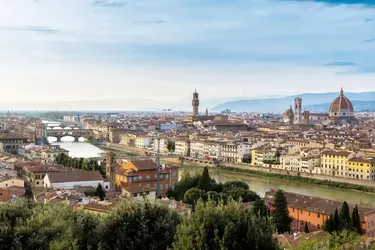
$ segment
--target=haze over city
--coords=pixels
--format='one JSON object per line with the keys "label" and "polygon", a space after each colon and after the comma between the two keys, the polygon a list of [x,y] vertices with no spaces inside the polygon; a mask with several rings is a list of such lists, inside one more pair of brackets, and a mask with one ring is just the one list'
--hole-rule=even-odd
{"label": "haze over city", "polygon": [[[98,0],[94,1],[58,0],[13,1],[3,0],[0,7],[0,81],[6,92],[0,103],[9,105],[9,109],[30,107],[29,103],[48,103],[50,109],[61,109],[65,102],[74,101],[77,109],[89,108],[88,102],[98,101],[102,103],[127,99],[126,108],[131,109],[177,105],[182,100],[189,102],[192,91],[197,88],[205,100],[222,100],[271,96],[283,96],[303,93],[336,92],[343,86],[347,92],[373,91],[375,72],[374,56],[375,26],[373,1],[265,1],[161,0]],[[142,102],[148,102],[153,105],[143,105]]]}

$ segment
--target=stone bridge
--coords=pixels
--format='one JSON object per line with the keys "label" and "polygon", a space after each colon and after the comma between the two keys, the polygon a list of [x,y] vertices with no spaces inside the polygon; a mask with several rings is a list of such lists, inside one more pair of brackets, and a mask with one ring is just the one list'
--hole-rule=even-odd
{"label": "stone bridge", "polygon": [[77,143],[78,142],[80,137],[86,138],[91,137],[93,133],[91,129],[51,129],[47,130],[47,136],[54,137],[56,137],[58,142],[61,141],[62,138],[68,136],[74,137],[74,139]]}

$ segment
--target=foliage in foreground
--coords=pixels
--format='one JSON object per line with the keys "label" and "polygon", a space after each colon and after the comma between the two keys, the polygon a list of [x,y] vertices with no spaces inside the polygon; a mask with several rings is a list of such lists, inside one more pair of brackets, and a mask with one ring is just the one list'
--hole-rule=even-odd
{"label": "foliage in foreground", "polygon": [[361,223],[357,205],[356,207],[355,205],[352,212],[352,216],[350,216],[349,206],[348,205],[346,201],[344,201],[342,205],[342,207],[339,215],[337,208],[336,209],[334,214],[330,214],[329,218],[325,221],[324,228],[324,230],[330,233],[344,231],[352,231],[357,233],[361,233]]}
{"label": "foliage in foreground", "polygon": [[[304,241],[297,246],[291,249],[296,250],[318,250],[325,249],[336,250],[369,249],[375,249],[373,245],[372,248],[367,248],[366,243],[366,238],[357,234],[354,232],[342,231],[344,232],[336,233],[336,232],[331,235],[328,235],[320,239],[312,240],[308,240]],[[359,246],[362,243],[364,247],[356,248],[354,246]]]}
{"label": "foliage in foreground", "polygon": [[111,212],[105,216],[94,215],[83,210],[74,209],[70,206],[62,204],[45,204],[37,203],[26,200],[18,200],[11,204],[0,206],[0,249],[15,250],[26,250],[30,249],[41,250],[47,249],[58,250],[101,250],[124,249],[148,249],[152,250],[175,249],[193,250],[202,249],[277,249],[278,245],[272,238],[272,229],[268,219],[255,214],[249,209],[244,208],[240,202],[229,200],[227,205],[210,200],[206,203],[198,202],[195,212],[182,220],[181,216],[158,202],[144,201],[134,201],[124,200]]}
{"label": "foliage in foreground", "polygon": [[272,228],[266,219],[255,215],[249,210],[244,208],[241,204],[232,200],[225,206],[222,202],[217,205],[214,201],[210,200],[205,203],[201,201],[198,202],[194,213],[189,218],[185,218],[181,225],[178,226],[177,233],[173,245],[173,249],[179,250],[192,249],[202,250],[230,249],[266,249],[270,250],[275,249],[279,249],[277,243],[272,237]]}

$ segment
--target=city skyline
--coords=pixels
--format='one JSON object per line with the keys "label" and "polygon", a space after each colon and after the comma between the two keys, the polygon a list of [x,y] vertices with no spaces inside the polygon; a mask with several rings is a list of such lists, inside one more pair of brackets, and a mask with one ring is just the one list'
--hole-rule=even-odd
{"label": "city skyline", "polygon": [[[130,109],[137,108],[136,100],[153,100],[167,103],[190,99],[192,90],[196,87],[205,99],[288,95],[310,92],[336,92],[342,86],[348,92],[371,91],[375,74],[375,65],[371,60],[375,55],[374,43],[375,39],[375,10],[373,1],[355,1],[359,4],[345,4],[349,1],[238,1],[165,0],[121,1],[107,0],[85,1],[62,0],[46,1],[6,1],[1,2],[0,15],[0,81],[7,94],[1,100],[1,104],[40,102],[61,102],[128,99],[134,101]],[[82,103],[77,109],[86,109]]]}

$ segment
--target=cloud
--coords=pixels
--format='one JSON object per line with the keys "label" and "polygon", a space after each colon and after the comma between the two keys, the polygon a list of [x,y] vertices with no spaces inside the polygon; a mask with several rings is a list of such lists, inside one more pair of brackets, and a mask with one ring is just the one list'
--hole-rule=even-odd
{"label": "cloud", "polygon": [[311,1],[325,3],[331,5],[363,5],[372,7],[373,5],[375,8],[375,1],[373,0],[304,0],[307,1]]}
{"label": "cloud", "polygon": [[129,3],[124,1],[118,0],[95,0],[91,3],[95,6],[108,7],[122,7],[128,4]]}
{"label": "cloud", "polygon": [[49,27],[39,26],[4,26],[0,25],[0,29],[8,30],[13,31],[29,31],[39,33],[43,33],[48,34],[55,33],[59,32],[59,30],[50,28]]}
{"label": "cloud", "polygon": [[375,38],[371,38],[373,39],[369,39],[362,41],[365,43],[370,43],[375,42]]}
{"label": "cloud", "polygon": [[145,21],[135,21],[134,24],[159,24],[164,23],[164,20],[147,20],[149,21],[143,20]]}
{"label": "cloud", "polygon": [[367,18],[366,20],[365,18],[365,23],[374,22],[374,19],[372,18]]}
{"label": "cloud", "polygon": [[333,61],[335,62],[330,62],[323,64],[326,66],[353,66],[357,65],[357,64],[353,62],[341,61]]}

